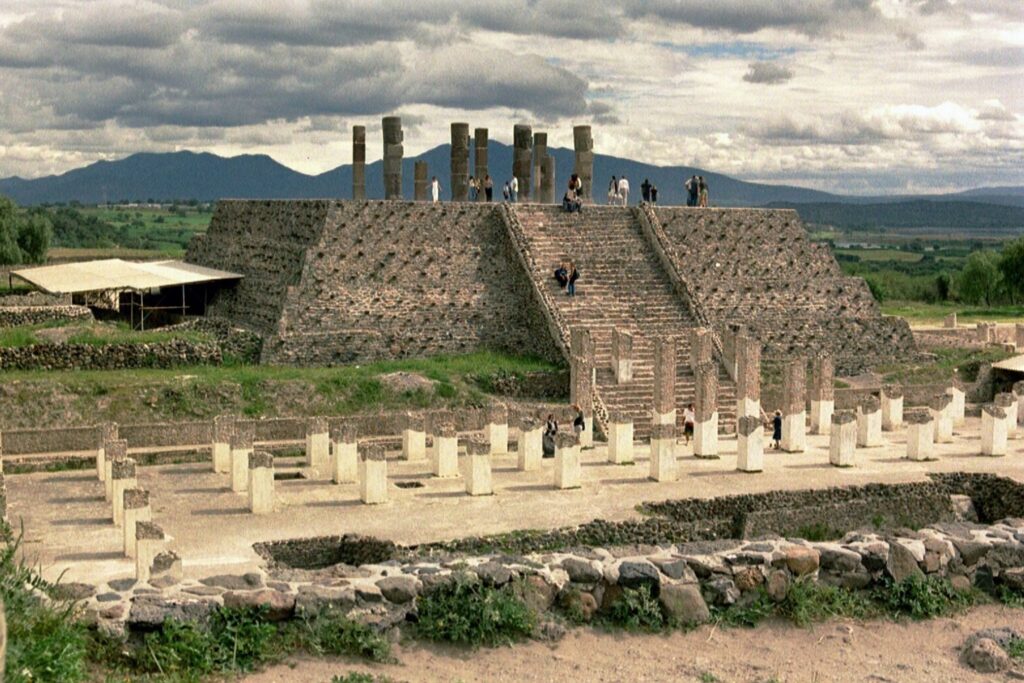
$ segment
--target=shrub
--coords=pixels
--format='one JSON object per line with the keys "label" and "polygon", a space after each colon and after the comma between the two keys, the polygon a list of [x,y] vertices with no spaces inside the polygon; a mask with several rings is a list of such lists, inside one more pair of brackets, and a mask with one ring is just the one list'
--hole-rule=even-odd
{"label": "shrub", "polygon": [[794,581],[790,586],[785,599],[778,607],[779,614],[789,619],[798,626],[806,626],[812,623],[835,617],[864,618],[871,615],[874,610],[869,599],[862,594],[841,588],[804,579]]}
{"label": "shrub", "polygon": [[631,630],[655,631],[662,629],[667,625],[662,613],[658,600],[654,598],[649,587],[644,585],[635,589],[631,588],[624,588],[621,598],[613,603],[605,619],[609,624]]}
{"label": "shrub", "polygon": [[912,576],[897,583],[889,580],[874,589],[872,596],[887,612],[896,617],[906,616],[918,620],[942,616],[962,610],[975,602],[974,593],[957,591],[948,580],[932,577]]}
{"label": "shrub", "polygon": [[484,645],[493,646],[508,644],[530,635],[534,627],[534,615],[524,602],[515,595],[509,587],[499,589],[472,582],[461,576],[454,581],[437,587],[433,591],[418,597],[418,617],[417,634],[430,640],[451,642],[474,646]]}
{"label": "shrub", "polygon": [[754,597],[743,602],[734,604],[725,608],[713,607],[711,611],[715,620],[728,626],[739,627],[754,627],[761,621],[775,613],[776,605],[761,587]]}
{"label": "shrub", "polygon": [[377,662],[388,662],[392,660],[389,643],[386,638],[368,626],[352,621],[340,613],[330,609],[326,609],[292,627],[298,630],[292,633],[297,645],[316,655],[345,655],[362,657]]}

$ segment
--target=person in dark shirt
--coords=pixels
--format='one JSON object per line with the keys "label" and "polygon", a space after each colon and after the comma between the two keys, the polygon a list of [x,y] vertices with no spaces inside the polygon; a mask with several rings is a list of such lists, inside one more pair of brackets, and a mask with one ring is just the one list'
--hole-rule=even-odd
{"label": "person in dark shirt", "polygon": [[568,296],[575,296],[576,293],[575,288],[575,284],[581,275],[573,262],[570,261],[568,271],[568,284],[566,288],[566,292]]}
{"label": "person in dark shirt", "polygon": [[555,436],[558,432],[558,424],[552,414],[548,414],[544,430],[542,437],[543,458],[549,458],[554,457],[555,447]]}
{"label": "person in dark shirt", "polygon": [[641,184],[641,188],[642,198],[644,202],[650,202],[652,198],[651,192],[652,186],[648,179],[645,178],[644,182]]}
{"label": "person in dark shirt", "polygon": [[569,281],[569,276],[566,264],[562,262],[554,272],[554,276],[560,287],[563,291],[567,286]]}
{"label": "person in dark shirt", "polygon": [[656,185],[652,185],[650,192],[650,200],[652,204],[657,204],[658,198],[658,189]]}
{"label": "person in dark shirt", "polygon": [[782,427],[782,416],[781,411],[776,410],[772,419],[773,431],[772,439],[773,441],[773,448],[777,450],[781,449]]}
{"label": "person in dark shirt", "polygon": [[585,417],[579,405],[574,404],[572,407],[576,414],[573,423],[573,430],[578,437],[586,428]]}

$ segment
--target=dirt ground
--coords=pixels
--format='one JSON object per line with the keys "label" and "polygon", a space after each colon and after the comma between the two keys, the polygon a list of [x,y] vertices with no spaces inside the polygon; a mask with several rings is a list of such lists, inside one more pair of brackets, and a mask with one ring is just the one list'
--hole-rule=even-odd
{"label": "dirt ground", "polygon": [[1005,674],[978,674],[959,664],[959,651],[964,640],[977,629],[1006,626],[1024,630],[1024,610],[986,605],[959,616],[921,622],[833,621],[802,629],[783,622],[770,622],[753,629],[724,629],[706,626],[691,632],[666,635],[639,635],[576,629],[555,645],[532,642],[511,647],[473,651],[413,643],[394,648],[400,664],[370,666],[352,659],[295,660],[244,679],[249,683],[268,683],[284,681],[330,682],[332,677],[358,671],[387,676],[397,681],[452,683],[519,681],[653,682],[670,681],[788,683],[866,682],[877,683],[960,683],[1013,680]]}

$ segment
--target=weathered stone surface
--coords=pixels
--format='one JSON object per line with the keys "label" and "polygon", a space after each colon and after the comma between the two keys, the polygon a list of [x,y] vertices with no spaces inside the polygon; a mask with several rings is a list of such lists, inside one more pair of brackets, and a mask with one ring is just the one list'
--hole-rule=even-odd
{"label": "weathered stone surface", "polygon": [[267,609],[266,616],[271,621],[282,621],[291,618],[294,613],[296,604],[296,596],[271,589],[263,589],[256,591],[233,591],[225,593],[223,597],[225,607],[263,607]]}
{"label": "weathered stone surface", "polygon": [[261,575],[257,573],[248,573],[243,575],[218,575],[200,579],[200,583],[207,586],[213,586],[236,591],[243,591],[252,590],[263,586],[263,580]]}
{"label": "weathered stone surface", "polygon": [[480,578],[483,584],[498,587],[503,586],[510,582],[513,577],[513,573],[505,566],[496,562],[487,562],[475,567],[474,571]]}
{"label": "weathered stone surface", "polygon": [[982,673],[995,673],[1007,670],[1011,665],[1010,656],[994,641],[987,638],[981,638],[974,641],[969,647],[964,650],[963,657],[964,663],[971,668]]}
{"label": "weathered stone surface", "polygon": [[384,578],[376,582],[376,585],[387,600],[393,603],[402,604],[409,602],[415,599],[419,592],[420,582],[414,577],[402,575]]}
{"label": "weathered stone surface", "polygon": [[571,581],[578,583],[592,583],[600,581],[603,577],[601,570],[589,561],[573,557],[569,557],[562,562],[562,566],[568,574]]}
{"label": "weathered stone surface", "polygon": [[206,622],[214,606],[211,602],[200,600],[190,601],[165,599],[158,594],[137,595],[133,599],[127,622],[133,629],[150,630],[160,627],[168,618],[180,622]]}
{"label": "weathered stone surface", "polygon": [[542,577],[537,575],[530,575],[514,585],[515,594],[532,610],[536,613],[542,613],[550,609],[554,603],[557,596],[557,589]]}
{"label": "weathered stone surface", "polygon": [[300,614],[313,614],[328,607],[346,612],[356,606],[356,591],[351,586],[337,587],[315,586],[300,586],[298,592],[295,603],[296,612]]}
{"label": "weathered stone surface", "polygon": [[745,567],[735,572],[733,579],[738,589],[742,592],[748,592],[756,589],[764,583],[765,577],[759,568],[755,567]]}
{"label": "weathered stone surface", "polygon": [[659,597],[659,601],[666,616],[684,626],[691,626],[705,623],[710,620],[710,611],[697,585],[667,584],[662,587]]}
{"label": "weathered stone surface", "polygon": [[915,558],[911,552],[903,545],[899,543],[890,543],[888,557],[886,564],[886,571],[897,583],[913,576],[923,576],[923,573],[919,567]]}
{"label": "weathered stone surface", "polygon": [[702,592],[704,597],[707,602],[713,605],[724,606],[732,605],[739,599],[741,594],[733,580],[725,577],[718,577],[705,582],[702,587]]}
{"label": "weathered stone surface", "polygon": [[697,577],[685,559],[679,558],[661,559],[655,558],[651,560],[659,569],[664,574],[671,579],[685,583],[696,583]]}
{"label": "weathered stone surface", "polygon": [[780,570],[774,570],[768,576],[765,585],[766,592],[771,599],[776,602],[782,602],[788,594],[790,583],[789,575],[785,572]]}
{"label": "weathered stone surface", "polygon": [[652,595],[656,597],[659,593],[661,582],[660,575],[656,567],[647,562],[626,561],[619,565],[618,585],[628,588],[638,588],[642,586],[648,586]]}

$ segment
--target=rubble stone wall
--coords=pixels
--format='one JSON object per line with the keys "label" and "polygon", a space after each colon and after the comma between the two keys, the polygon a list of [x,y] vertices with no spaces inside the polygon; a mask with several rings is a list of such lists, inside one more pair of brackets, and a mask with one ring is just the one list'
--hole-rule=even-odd
{"label": "rubble stone wall", "polygon": [[[8,328],[26,325],[35,325],[59,321],[66,321],[92,319],[92,312],[88,307],[71,305],[17,305],[7,306],[0,306],[0,328]],[[4,297],[9,300],[15,297]]]}

